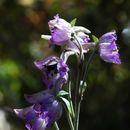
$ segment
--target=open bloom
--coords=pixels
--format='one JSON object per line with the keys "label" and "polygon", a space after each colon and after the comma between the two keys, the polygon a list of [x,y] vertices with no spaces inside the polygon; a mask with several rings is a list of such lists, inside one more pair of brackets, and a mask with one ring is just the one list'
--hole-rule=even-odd
{"label": "open bloom", "polygon": [[112,32],[110,32],[103,35],[99,40],[99,50],[100,56],[104,61],[112,63],[121,64],[121,62],[119,56],[118,49],[116,43],[117,38],[116,36],[116,32],[114,31]]}
{"label": "open bloom", "polygon": [[65,64],[63,60],[57,57],[54,56],[50,56],[42,60],[36,61],[34,63],[38,69],[40,69],[43,73],[43,81],[48,88],[52,88],[54,86],[60,87],[65,83],[67,82],[68,77],[68,73],[69,69],[67,65],[68,64]]}
{"label": "open bloom", "polygon": [[31,95],[25,95],[26,100],[34,105],[31,106],[26,108],[20,109],[14,109],[14,110],[17,115],[18,116],[26,121],[26,123],[25,125],[28,130],[45,130],[47,128],[52,126],[54,122],[58,120],[60,117],[62,112],[62,108],[60,103],[56,100],[54,95],[47,90]]}

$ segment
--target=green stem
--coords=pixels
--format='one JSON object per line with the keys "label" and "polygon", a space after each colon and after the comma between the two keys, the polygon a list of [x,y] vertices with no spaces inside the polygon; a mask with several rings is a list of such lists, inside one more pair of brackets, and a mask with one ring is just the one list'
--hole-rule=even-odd
{"label": "green stem", "polygon": [[74,128],[71,116],[70,115],[69,113],[68,115],[69,123],[71,130],[74,130]]}
{"label": "green stem", "polygon": [[[78,46],[80,53],[80,60],[84,60],[83,48],[81,44],[77,38],[75,34],[73,36],[77,43],[76,45]],[[78,44],[78,45],[77,44]]]}
{"label": "green stem", "polygon": [[[79,125],[79,121],[80,109],[83,96],[83,94],[77,94],[76,97],[75,104],[76,102],[75,113],[75,119],[74,126],[75,130],[78,130]],[[94,56],[96,49],[96,47],[90,56],[86,65],[85,71],[83,77],[83,82],[81,88],[83,88],[84,84],[88,74],[88,69],[91,62]],[[76,89],[77,92],[79,88],[80,83],[79,85],[80,77],[79,79],[78,77],[79,81],[77,81],[78,83],[76,87],[77,91]],[[80,72],[79,75],[77,76],[80,76]],[[82,90],[81,91],[82,93]]]}
{"label": "green stem", "polygon": [[81,79],[80,75],[82,71],[82,61],[81,60],[79,64],[78,65],[78,67],[77,72],[78,70],[77,74],[78,72],[77,77],[76,87],[75,94],[75,115],[74,126],[75,130],[78,130],[79,120],[80,109],[81,101],[79,93],[80,81],[80,77]]}
{"label": "green stem", "polygon": [[78,63],[77,72],[77,76],[75,90],[75,104],[74,102],[75,108],[75,114],[77,110],[77,103],[78,95],[79,83],[80,70],[79,64]]}
{"label": "green stem", "polygon": [[67,115],[67,117],[69,124],[71,130],[74,130],[74,128],[73,124],[72,119],[65,105],[63,104],[64,107]]}
{"label": "green stem", "polygon": [[[92,53],[89,58],[87,63],[86,66],[84,73],[82,87],[80,88],[83,88],[86,78],[87,78],[89,66],[93,58],[96,51],[96,47],[95,47]],[[81,90],[81,92],[82,92],[82,91]]]}
{"label": "green stem", "polygon": [[56,130],[60,130],[58,125],[56,121],[54,124],[54,125],[56,129]]}
{"label": "green stem", "polygon": [[78,130],[79,124],[79,119],[80,111],[81,103],[81,99],[78,103],[76,114],[75,121],[74,129],[77,130]]}
{"label": "green stem", "polygon": [[70,102],[72,112],[72,116],[74,119],[75,115],[73,105],[71,93],[71,73],[69,76],[68,89]]}
{"label": "green stem", "polygon": [[75,101],[74,99],[75,103],[74,106],[75,104],[75,115],[74,126],[75,130],[78,130],[79,121],[80,107],[81,102],[79,93],[80,81],[81,78],[80,75],[82,71],[84,56],[83,51],[83,47],[82,46],[75,35],[73,36],[77,43],[79,47],[80,55],[80,60],[78,61],[77,74],[76,84],[75,93]]}

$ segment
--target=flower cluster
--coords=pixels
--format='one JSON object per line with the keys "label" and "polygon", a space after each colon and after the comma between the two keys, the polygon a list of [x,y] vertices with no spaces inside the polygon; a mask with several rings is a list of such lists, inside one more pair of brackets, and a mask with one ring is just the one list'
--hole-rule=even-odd
{"label": "flower cluster", "polygon": [[40,69],[43,73],[43,81],[47,89],[38,93],[31,95],[25,95],[25,99],[30,103],[32,104],[32,105],[26,108],[20,109],[14,109],[15,113],[21,118],[26,120],[26,125],[25,125],[28,130],[43,130],[48,127],[51,127],[53,123],[59,119],[61,115],[62,111],[61,103],[57,101],[56,97],[58,92],[59,92],[63,85],[63,84],[67,82],[68,74],[69,69],[68,68],[67,64],[65,64],[63,60],[59,58],[54,56],[50,56],[42,60],[36,61],[34,63],[38,69]]}
{"label": "flower cluster", "polygon": [[[35,65],[41,72],[42,70],[43,82],[46,88],[46,90],[40,92],[32,95],[25,95],[25,99],[32,105],[28,107],[21,109],[14,109],[15,112],[18,116],[26,121],[26,125],[25,125],[28,130],[44,130],[49,127],[51,127],[54,123],[56,121],[59,119],[62,113],[62,106],[57,97],[61,91],[64,92],[60,95],[62,96],[65,94],[69,93],[69,100],[62,98],[66,104],[68,108],[69,112],[73,110],[73,104],[71,98],[71,93],[69,90],[68,92],[62,91],[62,86],[68,82],[69,70],[69,69],[66,63],[70,55],[76,55],[79,60],[77,61],[84,63],[84,55],[88,53],[89,52],[94,52],[95,54],[95,51],[99,52],[99,57],[106,62],[118,64],[121,64],[117,47],[116,42],[117,39],[115,31],[109,32],[100,37],[99,39],[95,36],[91,34],[91,31],[81,26],[75,26],[75,19],[70,23],[61,18],[57,15],[56,15],[52,21],[51,19],[48,23],[51,35],[41,35],[41,37],[47,40],[48,40],[49,46],[55,45],[58,46],[62,46],[63,50],[60,56],[60,58],[55,56],[49,56],[42,60],[38,60],[34,62]],[[83,91],[82,89],[85,84],[84,83],[86,79],[83,78],[82,85],[80,85],[80,79],[82,78],[77,78],[77,84],[78,89],[76,89],[77,93],[74,96],[74,97],[78,95],[78,90]],[[77,121],[72,122],[72,120],[69,121],[71,121],[72,129],[73,130],[73,123],[75,128],[77,128],[76,124],[74,124]],[[77,108],[73,111],[75,115],[75,121],[78,116],[76,118],[77,112]],[[85,77],[87,68],[86,70],[81,70],[84,71],[82,77]],[[86,66],[88,67],[90,60],[88,60],[88,62]],[[77,104],[75,102],[75,109]],[[90,55],[90,59],[93,57],[91,56]],[[79,87],[82,86],[82,88]]]}

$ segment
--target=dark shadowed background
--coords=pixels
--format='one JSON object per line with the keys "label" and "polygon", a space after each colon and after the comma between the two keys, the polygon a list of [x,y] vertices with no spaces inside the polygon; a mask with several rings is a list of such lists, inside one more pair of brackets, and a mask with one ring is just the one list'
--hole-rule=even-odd
{"label": "dark shadowed background", "polygon": [[[84,100],[82,104],[80,122],[80,130],[130,130],[130,100],[129,102],[130,94],[130,0],[0,0],[0,130],[24,130],[24,121],[23,121],[16,117],[12,110],[14,108],[21,108],[29,105],[24,98],[24,93],[32,94],[41,90],[44,88],[40,71],[36,69],[33,63],[34,60],[39,59],[52,54],[59,55],[59,48],[52,50],[48,48],[48,43],[44,40],[40,38],[40,34],[49,34],[48,26],[47,22],[51,19],[58,13],[60,16],[70,22],[73,18],[77,18],[77,22],[76,25],[81,25],[91,30],[93,34],[99,37],[103,34],[114,29],[117,31],[118,38],[117,42],[122,63],[121,65],[110,64],[106,63],[96,56],[89,71],[88,89],[84,97]],[[64,113],[59,123],[61,130],[69,130],[66,121],[66,117]]]}

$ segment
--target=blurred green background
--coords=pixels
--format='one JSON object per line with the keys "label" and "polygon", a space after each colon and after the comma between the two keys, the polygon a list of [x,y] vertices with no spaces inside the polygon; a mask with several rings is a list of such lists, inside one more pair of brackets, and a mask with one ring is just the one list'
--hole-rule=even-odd
{"label": "blurred green background", "polygon": [[[78,19],[76,24],[84,26],[92,31],[93,34],[99,37],[103,34],[114,29],[117,31],[118,38],[117,43],[119,47],[122,64],[120,65],[110,64],[106,63],[96,56],[90,68],[90,72],[88,82],[88,89],[84,97],[84,100],[81,107],[80,130],[130,130],[130,100],[129,102],[130,94],[130,0],[0,0],[0,130],[24,130],[24,122],[15,116],[12,110],[14,108],[21,108],[29,105],[24,98],[24,92],[29,94],[37,92],[43,89],[41,73],[35,67],[33,63],[34,60],[39,59],[52,54],[58,55],[57,51],[49,49],[47,42],[40,38],[40,34],[49,34],[48,26],[47,22],[57,13],[63,18],[70,22],[74,18]],[[61,130],[70,130],[66,122],[66,117],[64,113],[59,123]]]}

